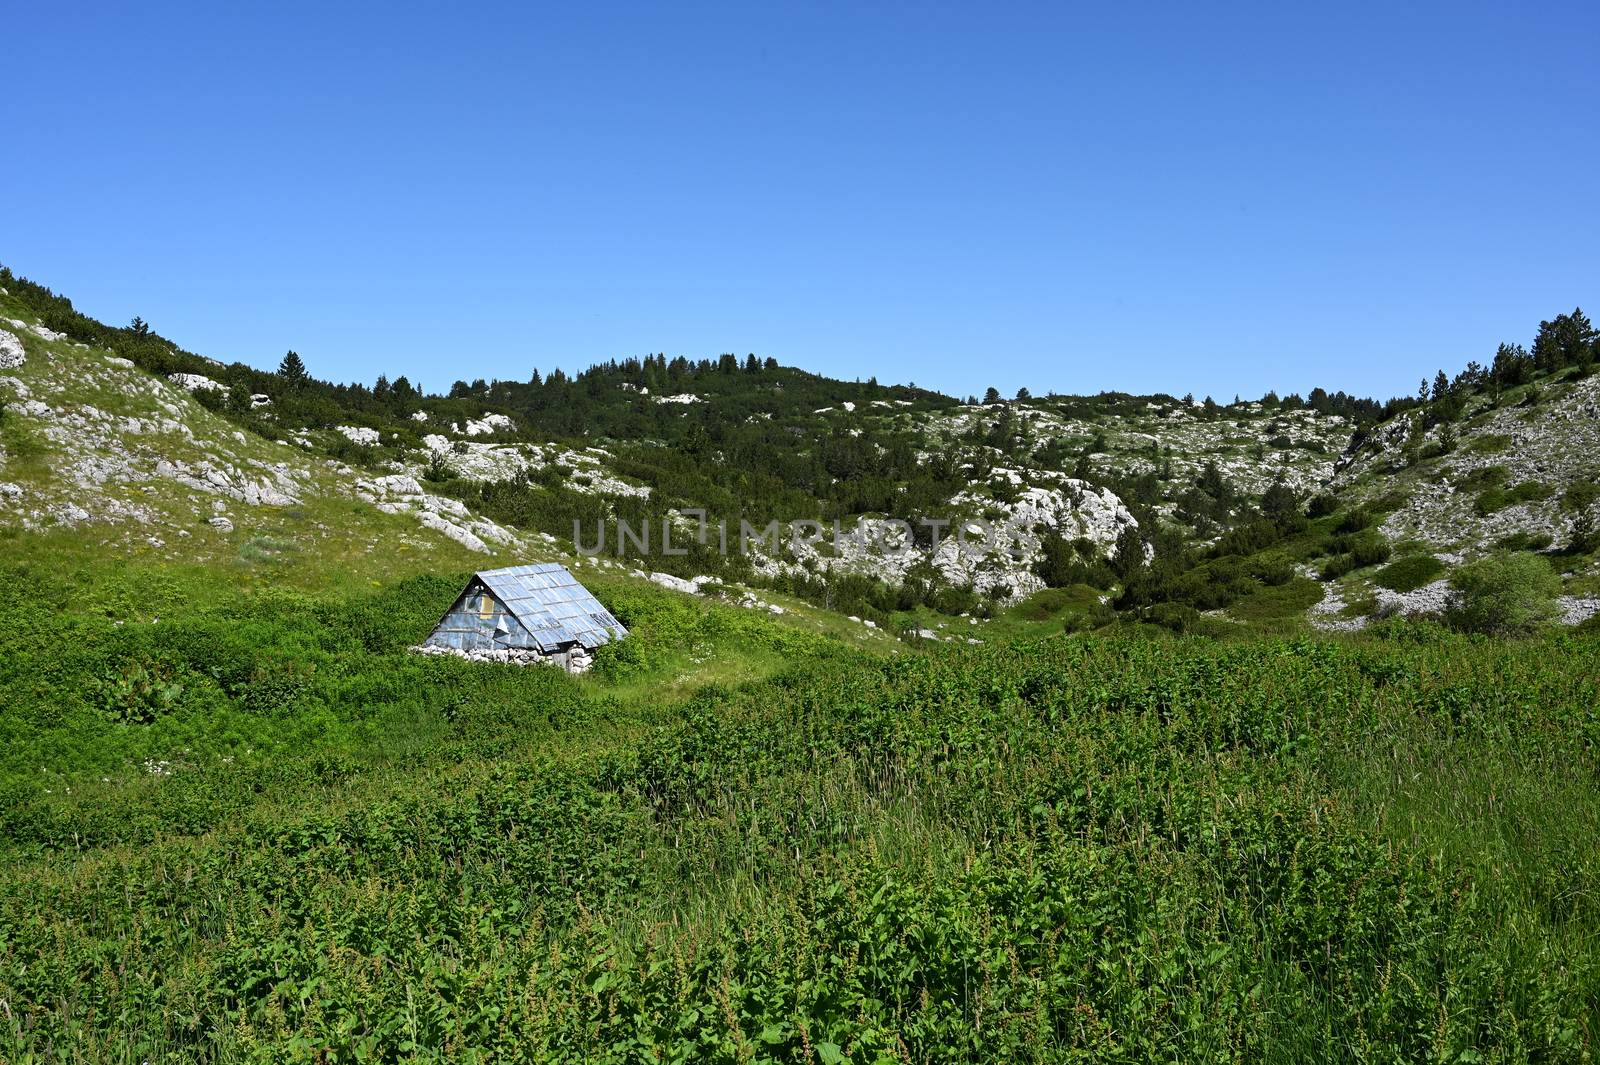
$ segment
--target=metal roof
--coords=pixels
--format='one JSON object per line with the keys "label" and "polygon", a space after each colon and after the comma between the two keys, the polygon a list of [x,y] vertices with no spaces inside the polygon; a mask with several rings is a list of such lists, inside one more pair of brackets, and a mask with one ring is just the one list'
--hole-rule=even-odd
{"label": "metal roof", "polygon": [[627,635],[626,629],[563,565],[549,563],[478,572],[474,577],[490,590],[528,631],[543,650],[549,652],[576,642],[590,650],[615,638]]}

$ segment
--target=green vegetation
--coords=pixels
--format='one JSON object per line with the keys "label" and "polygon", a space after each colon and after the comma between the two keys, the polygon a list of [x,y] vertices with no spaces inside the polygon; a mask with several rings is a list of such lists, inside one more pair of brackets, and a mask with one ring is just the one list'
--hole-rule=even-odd
{"label": "green vegetation", "polygon": [[1510,450],[1513,442],[1510,436],[1503,434],[1485,433],[1475,437],[1465,448],[1467,452],[1475,454],[1497,454]]}
{"label": "green vegetation", "polygon": [[[1471,642],[1424,626],[1393,626],[1359,644],[1093,635],[877,658],[760,617],[615,583],[603,592],[637,636],[606,653],[590,678],[405,655],[454,593],[460,576],[419,578],[344,597],[227,593],[206,574],[130,570],[95,600],[15,566],[2,571],[9,653],[0,665],[0,857],[0,1057],[9,1060],[379,1060],[1024,1061],[1072,1057],[1149,1060],[1586,1059],[1600,1034],[1596,752],[1600,644],[1565,637],[1529,647]],[[1092,590],[1045,593],[1028,608],[1059,613],[1092,596]],[[136,620],[137,603],[166,602],[160,624]],[[1299,597],[1311,582],[1287,581],[1271,594]]]}
{"label": "green vegetation", "polygon": [[1578,512],[1585,511],[1600,499],[1600,482],[1591,479],[1573,481],[1563,493],[1562,503],[1567,510]]}
{"label": "green vegetation", "polygon": [[1490,465],[1474,469],[1457,478],[1455,482],[1457,488],[1463,491],[1477,491],[1498,488],[1506,483],[1510,475],[1509,469],[1502,465]]}
{"label": "green vegetation", "polygon": [[1016,606],[1013,611],[1017,616],[1030,621],[1047,621],[1068,611],[1091,609],[1100,604],[1100,593],[1091,586],[1080,584],[1066,588],[1047,588],[1034,594]]}
{"label": "green vegetation", "polygon": [[1466,631],[1497,635],[1524,633],[1554,618],[1558,612],[1555,600],[1561,589],[1560,580],[1544,560],[1528,553],[1503,553],[1486,557],[1461,567],[1452,575],[1451,582],[1459,599],[1449,612],[1452,623]]}
{"label": "green vegetation", "polygon": [[1403,593],[1418,589],[1434,581],[1444,570],[1444,563],[1431,555],[1414,555],[1392,562],[1372,577],[1375,583],[1390,590]]}
{"label": "green vegetation", "polygon": [[1519,531],[1500,538],[1493,544],[1497,550],[1511,552],[1532,552],[1543,551],[1550,547],[1553,542],[1553,536],[1546,532],[1535,532]]}
{"label": "green vegetation", "polygon": [[1282,585],[1265,587],[1232,605],[1229,609],[1230,616],[1247,621],[1262,621],[1300,616],[1310,607],[1323,598],[1323,590],[1318,582],[1302,577],[1297,577]]}
{"label": "green vegetation", "polygon": [[1376,530],[1367,529],[1363,523],[1360,532],[1346,532],[1333,538],[1328,545],[1332,556],[1321,566],[1321,576],[1324,581],[1336,579],[1354,571],[1386,562],[1392,553],[1391,547]]}
{"label": "green vegetation", "polygon": [[[379,445],[317,439],[312,449],[373,470],[415,448],[427,426],[503,412],[517,423],[486,440],[606,446],[608,470],[651,494],[605,493],[565,459],[501,482],[467,482],[442,457],[422,469],[429,486],[494,519],[566,538],[575,519],[658,523],[671,508],[703,508],[711,519],[938,517],[956,493],[988,516],[1025,491],[1007,470],[1056,470],[1113,490],[1135,514],[1111,550],[1052,528],[1034,572],[1048,587],[1013,605],[914,569],[902,583],[801,571],[763,579],[783,618],[689,599],[592,566],[580,575],[631,629],[584,677],[410,655],[480,558],[411,540],[416,524],[330,492],[257,514],[230,539],[197,529],[194,563],[137,543],[107,550],[102,527],[0,533],[0,1061],[404,1061],[957,1062],[980,1061],[1594,1061],[1600,1028],[1600,629],[1540,634],[1561,584],[1544,559],[1516,552],[1459,568],[1451,622],[1474,636],[1429,623],[1383,621],[1361,636],[1309,639],[1301,617],[1326,591],[1307,571],[1410,591],[1444,572],[1420,539],[1389,544],[1379,525],[1406,497],[1304,499],[1291,475],[1244,490],[1213,460],[1178,475],[1158,442],[1120,473],[1103,464],[1129,418],[1173,397],[987,395],[982,411],[913,387],[831,381],[759,358],[634,358],[512,382],[329,384],[291,351],[276,372],[200,361],[136,321],[113,329],[3,271],[5,307],[159,372],[200,372],[223,382],[196,417],[258,434],[240,446],[265,463],[289,452],[263,439],[343,424],[380,430]],[[1539,339],[1386,405],[1322,390],[1224,407],[1186,397],[1182,418],[1227,420],[1236,454],[1315,451],[1287,410],[1345,414],[1359,444],[1380,419],[1405,418],[1414,457],[1506,450],[1487,436],[1457,446],[1457,422],[1490,403],[1523,401],[1593,355],[1593,330],[1579,312],[1541,324]],[[1552,494],[1498,464],[1453,476],[1488,511]],[[0,417],[7,477],[47,472],[51,451],[23,418]],[[745,563],[688,545],[660,568],[754,580]],[[1594,494],[1573,486],[1573,551],[1592,550]],[[1352,582],[1347,617],[1378,609],[1368,583]],[[1070,432],[1040,432],[1033,413],[1078,420]],[[1505,548],[1550,547],[1521,532]]]}
{"label": "green vegetation", "polygon": [[1486,516],[1516,504],[1547,499],[1554,493],[1550,487],[1533,481],[1524,481],[1508,488],[1493,487],[1479,493],[1475,500],[1474,506],[1480,516]]}
{"label": "green vegetation", "polygon": [[[831,380],[751,354],[692,359],[655,353],[610,360],[577,372],[532,370],[524,380],[458,380],[435,392],[402,377],[347,385],[325,381],[292,350],[273,370],[236,363],[224,366],[183,350],[140,319],[120,328],[97,322],[48,289],[0,267],[0,310],[37,321],[77,342],[120,356],[153,373],[201,373],[223,386],[193,394],[217,419],[263,437],[373,471],[408,465],[431,492],[454,497],[485,518],[569,543],[573,529],[622,519],[659,528],[671,512],[697,511],[732,528],[799,519],[850,526],[869,517],[904,520],[924,548],[932,535],[922,521],[998,514],[1031,486],[1058,484],[1063,473],[1113,491],[1138,522],[1137,544],[1126,554],[1039,525],[1046,553],[1033,570],[1050,588],[1088,585],[1108,594],[1125,621],[1172,621],[1227,608],[1289,580],[1291,567],[1313,561],[1328,580],[1388,561],[1391,550],[1371,526],[1374,516],[1405,501],[1401,492],[1354,509],[1331,495],[1306,502],[1291,487],[1307,455],[1338,443],[1297,411],[1348,418],[1356,451],[1384,420],[1405,431],[1405,450],[1440,455],[1456,450],[1457,424],[1545,382],[1592,362],[1595,330],[1579,310],[1541,323],[1530,349],[1504,344],[1489,368],[1473,363],[1453,378],[1441,370],[1414,395],[1381,402],[1323,389],[1232,404],[1110,392],[1092,396],[985,395],[986,407],[908,385]],[[712,575],[893,628],[927,615],[991,617],[1005,608],[923,565],[898,584],[816,568],[756,572],[744,559],[690,544],[687,555],[652,555],[647,566],[685,577]],[[448,452],[424,450],[424,436],[491,415],[502,419],[477,442],[534,446],[540,456],[526,472],[485,483],[456,475]],[[1176,425],[1216,423],[1204,465],[1174,466],[1172,450],[1151,434],[1120,429],[1156,409]],[[1508,468],[1493,466],[1456,477],[1483,514],[1548,497],[1554,488],[1529,482],[1507,487]],[[1509,435],[1462,437],[1464,453],[1487,456],[1511,447]],[[264,541],[242,553],[248,564],[289,564],[286,555]],[[591,447],[603,448],[604,464],[579,471],[558,455]],[[1259,476],[1269,446],[1282,454],[1281,479],[1264,485]],[[30,440],[6,441],[9,464],[27,471]],[[1258,468],[1235,484],[1228,453],[1251,455]],[[337,426],[375,430],[378,443],[354,443]],[[1584,525],[1571,543],[1579,552],[1595,540]],[[1307,527],[1343,510],[1337,529]]]}

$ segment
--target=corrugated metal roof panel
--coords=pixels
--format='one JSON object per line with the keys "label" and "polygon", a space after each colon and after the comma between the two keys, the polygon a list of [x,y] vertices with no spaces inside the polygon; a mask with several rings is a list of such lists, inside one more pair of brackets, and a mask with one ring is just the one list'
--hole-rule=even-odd
{"label": "corrugated metal roof panel", "polygon": [[627,634],[625,629],[563,565],[548,563],[475,573],[475,580],[489,589],[545,650],[553,650],[575,642],[590,649]]}

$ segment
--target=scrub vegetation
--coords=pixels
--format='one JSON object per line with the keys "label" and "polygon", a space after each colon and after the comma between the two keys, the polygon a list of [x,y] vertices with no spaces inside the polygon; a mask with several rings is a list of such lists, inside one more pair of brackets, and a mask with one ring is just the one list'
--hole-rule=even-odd
{"label": "scrub vegetation", "polygon": [[[1589,1060],[1599,1023],[1600,643],[1581,633],[1499,643],[1402,622],[1341,642],[1260,636],[1219,642],[1121,623],[1094,633],[878,655],[770,617],[618,584],[601,592],[633,632],[586,677],[406,655],[453,597],[463,575],[421,576],[334,595],[239,587],[205,570],[95,572],[93,597],[30,563],[0,569],[8,647],[0,676],[0,1059],[108,1061],[562,1060],[566,1061]],[[1025,609],[1045,616],[1100,603],[1089,592],[1040,595]]]}
{"label": "scrub vegetation", "polygon": [[[331,384],[291,352],[274,372],[185,353],[141,321],[108,328],[45,289],[0,269],[0,307],[24,349],[0,424],[0,1062],[751,1062],[1308,1061],[1593,1062],[1600,1033],[1600,742],[1599,502],[1586,440],[1598,338],[1580,311],[1541,323],[1535,339],[1387,403],[1322,390],[1229,403],[1163,396],[946,397],[909,385],[832,381],[758,357],[637,358],[512,382]],[[659,562],[682,582],[566,550],[574,519],[660,523],[672,509],[726,518],[937,518],[954,505],[999,521],[1058,497],[1105,525],[1052,526],[1000,585],[935,569],[766,568],[699,548]],[[583,675],[411,655],[476,568],[559,556],[630,630]],[[471,512],[521,530],[494,553],[439,517]],[[257,506],[243,489],[269,470],[297,497]],[[513,476],[471,466],[502,445],[530,460]],[[217,385],[188,391],[147,374],[199,374]]]}

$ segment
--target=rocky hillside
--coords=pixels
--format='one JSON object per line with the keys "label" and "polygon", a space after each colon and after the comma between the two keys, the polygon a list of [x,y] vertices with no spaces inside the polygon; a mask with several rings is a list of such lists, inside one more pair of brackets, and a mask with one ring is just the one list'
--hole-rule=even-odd
{"label": "rocky hillside", "polygon": [[[491,413],[482,423],[440,427],[413,450],[384,464],[357,466],[334,455],[339,443],[376,444],[360,427],[291,432],[280,442],[246,430],[200,401],[216,384],[204,374],[153,375],[109,351],[71,340],[5,304],[8,294],[0,291],[0,535],[55,566],[69,559],[222,567],[270,574],[273,581],[310,586],[546,560],[645,579],[652,574],[614,559],[582,557],[554,535],[495,523],[454,497],[433,491],[426,475],[441,465],[466,478],[495,479],[557,469],[575,491],[643,497],[649,489],[619,479],[605,467],[603,449],[486,443],[472,439],[504,429]],[[805,605],[733,584],[699,586],[655,573],[656,582],[724,598],[736,605],[805,619]],[[257,395],[257,414],[271,417],[271,398]],[[861,627],[858,638],[873,639],[871,628]]]}
{"label": "rocky hillside", "polygon": [[[332,386],[204,360],[142,331],[107,329],[34,289],[0,292],[0,530],[11,536],[76,535],[126,556],[221,564],[313,554],[335,569],[379,557],[453,569],[492,559],[562,559],[770,610],[809,602],[875,624],[941,628],[1023,609],[1052,588],[1079,587],[1072,601],[1173,623],[1168,600],[1226,623],[1243,623],[1263,609],[1259,591],[1276,597],[1269,614],[1327,628],[1355,628],[1382,614],[1440,610],[1452,568],[1496,548],[1544,551],[1563,572],[1566,621],[1593,614],[1600,587],[1593,550],[1600,443],[1600,380],[1573,368],[1490,389],[1466,379],[1431,405],[1395,404],[1387,421],[1372,401],[1265,399],[1226,405],[1164,396],[1028,397],[965,403],[916,389],[831,381],[751,357],[693,364],[658,356],[525,383],[458,383],[449,396],[425,396],[402,385]],[[584,560],[572,532],[619,521],[670,526],[686,555],[608,550]],[[716,527],[764,529],[779,520],[781,535],[753,538],[738,558],[714,549]]]}
{"label": "rocky hillside", "polygon": [[[7,523],[26,531],[76,528],[125,550],[147,550],[173,561],[228,555],[241,540],[270,551],[272,538],[286,532],[339,542],[356,551],[380,539],[406,551],[435,552],[456,543],[482,549],[484,544],[523,548],[513,533],[471,515],[457,502],[425,494],[419,486],[394,494],[405,505],[361,506],[361,479],[349,465],[245,432],[194,400],[194,382],[167,381],[144,372],[125,359],[71,341],[36,323],[9,317],[0,322],[0,346],[9,353],[0,386],[7,403],[0,439],[0,494]],[[386,514],[403,514],[412,521],[387,520]]]}
{"label": "rocky hillside", "polygon": [[1593,532],[1600,518],[1600,377],[1564,374],[1508,390],[1496,400],[1484,394],[1468,397],[1458,420],[1426,428],[1418,416],[1400,417],[1375,428],[1358,447],[1342,457],[1327,487],[1341,498],[1383,513],[1379,529],[1399,560],[1432,578],[1413,588],[1414,579],[1386,588],[1383,569],[1350,575],[1329,591],[1329,601],[1358,604],[1355,623],[1372,614],[1437,612],[1445,603],[1452,568],[1495,549],[1534,550],[1550,556],[1562,574],[1567,594],[1562,598],[1563,620],[1576,624],[1600,611],[1600,563],[1594,556]]}

